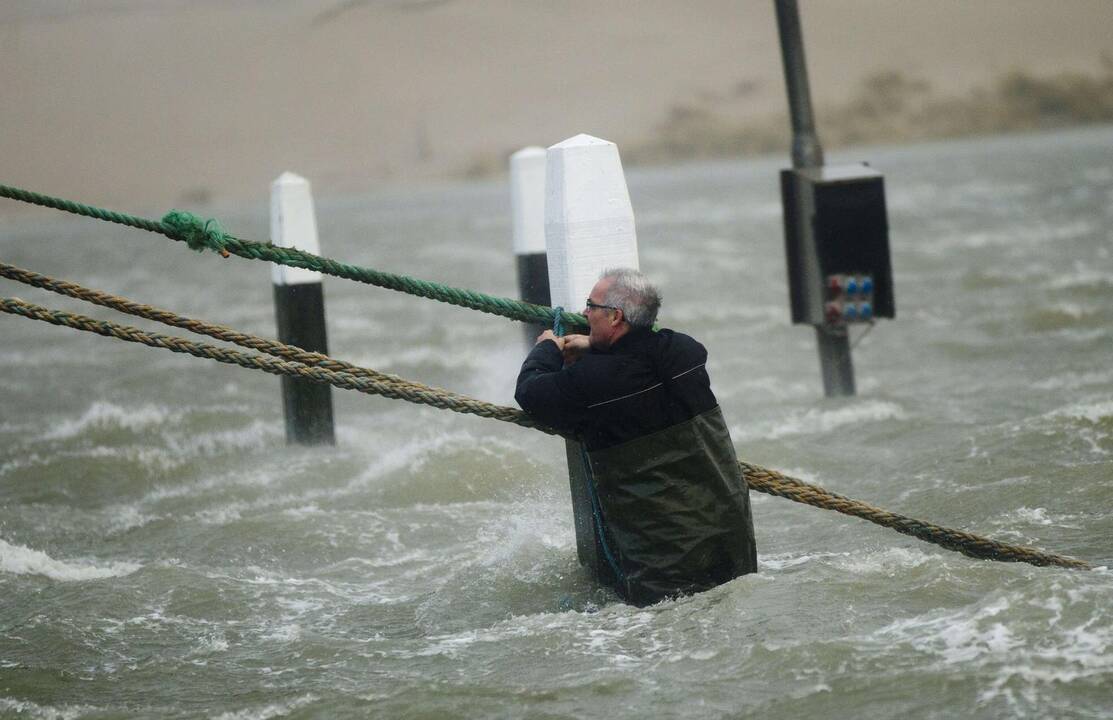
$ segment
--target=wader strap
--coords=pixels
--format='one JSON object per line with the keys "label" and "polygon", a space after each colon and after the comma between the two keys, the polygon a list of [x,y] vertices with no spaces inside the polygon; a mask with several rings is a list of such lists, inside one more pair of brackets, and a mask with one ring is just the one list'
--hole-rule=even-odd
{"label": "wader strap", "polygon": [[625,577],[610,550],[606,537],[601,510],[589,457],[582,443],[580,443],[581,455],[588,487],[596,529],[604,555],[617,580],[624,588],[627,584]]}

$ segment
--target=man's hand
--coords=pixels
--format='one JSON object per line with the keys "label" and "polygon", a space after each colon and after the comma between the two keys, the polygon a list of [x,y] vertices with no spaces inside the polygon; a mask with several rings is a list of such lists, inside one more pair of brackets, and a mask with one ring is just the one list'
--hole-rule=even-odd
{"label": "man's hand", "polygon": [[574,334],[563,337],[564,342],[562,348],[563,357],[566,365],[572,364],[579,360],[590,348],[588,335]]}
{"label": "man's hand", "polygon": [[590,348],[588,335],[574,334],[559,337],[551,330],[546,330],[537,337],[536,343],[538,344],[547,340],[553,341],[561,351],[566,365],[572,364],[579,360]]}
{"label": "man's hand", "polygon": [[552,330],[546,330],[538,336],[535,344],[539,344],[547,340],[551,340],[556,343],[557,347],[563,352],[565,344],[565,338],[556,336]]}

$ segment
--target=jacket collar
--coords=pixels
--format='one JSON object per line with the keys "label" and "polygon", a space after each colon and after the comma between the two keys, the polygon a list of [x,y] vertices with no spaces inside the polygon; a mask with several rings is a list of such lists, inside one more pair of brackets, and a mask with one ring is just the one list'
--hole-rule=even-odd
{"label": "jacket collar", "polygon": [[653,330],[643,328],[641,329],[632,329],[620,338],[607,349],[600,351],[595,351],[605,354],[637,354],[645,350],[652,340],[653,334]]}

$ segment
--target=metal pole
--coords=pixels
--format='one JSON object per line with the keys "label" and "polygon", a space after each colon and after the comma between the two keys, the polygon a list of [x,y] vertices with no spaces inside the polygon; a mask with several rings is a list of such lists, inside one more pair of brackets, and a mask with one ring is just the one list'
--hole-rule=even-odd
{"label": "metal pole", "polygon": [[856,394],[855,378],[849,341],[847,326],[822,325],[815,328],[822,378],[826,397],[850,397]]}
{"label": "metal pole", "polygon": [[775,0],[775,5],[793,134],[792,149],[793,167],[821,167],[824,163],[823,151],[815,129],[800,21],[796,0]]}
{"label": "metal pole", "polygon": [[[774,0],[781,48],[793,135],[792,146],[792,159],[794,168],[819,167],[824,164],[823,151],[815,128],[797,0]],[[817,345],[826,397],[852,396],[856,393],[853,366],[846,325],[825,324],[815,326]]]}

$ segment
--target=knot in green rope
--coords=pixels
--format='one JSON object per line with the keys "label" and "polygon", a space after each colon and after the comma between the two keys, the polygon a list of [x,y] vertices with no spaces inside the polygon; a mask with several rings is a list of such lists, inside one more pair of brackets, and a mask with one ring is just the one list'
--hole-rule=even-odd
{"label": "knot in green rope", "polygon": [[203,219],[186,211],[172,210],[162,217],[161,222],[170,232],[171,237],[185,242],[190,249],[200,252],[207,248],[224,256],[228,254],[226,248],[228,237],[215,219]]}

